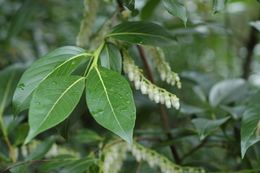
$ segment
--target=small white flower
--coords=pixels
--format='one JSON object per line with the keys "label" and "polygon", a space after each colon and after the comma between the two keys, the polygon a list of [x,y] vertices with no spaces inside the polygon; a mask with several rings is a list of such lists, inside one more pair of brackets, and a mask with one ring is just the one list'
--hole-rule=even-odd
{"label": "small white flower", "polygon": [[128,77],[130,81],[134,81],[134,74],[131,70],[130,72],[129,70]]}
{"label": "small white flower", "polygon": [[145,82],[143,80],[141,83],[141,90],[142,94],[147,94],[148,90],[147,92],[147,86]]}
{"label": "small white flower", "polygon": [[157,89],[154,89],[154,99],[155,103],[159,103],[160,101],[160,95]]}
{"label": "small white flower", "polygon": [[140,80],[135,80],[134,84],[136,89],[139,90],[141,85],[141,84]]}
{"label": "small white flower", "polygon": [[179,100],[176,96],[172,96],[171,99],[171,103],[174,108],[179,109],[180,105]]}

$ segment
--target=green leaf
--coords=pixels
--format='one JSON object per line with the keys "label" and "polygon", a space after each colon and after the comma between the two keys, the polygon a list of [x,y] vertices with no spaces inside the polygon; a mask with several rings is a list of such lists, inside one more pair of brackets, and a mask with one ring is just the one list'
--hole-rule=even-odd
{"label": "green leaf", "polygon": [[247,150],[250,147],[256,143],[260,141],[260,109],[259,105],[260,99],[260,92],[257,93],[257,94],[249,100],[250,104],[247,106],[246,110],[243,115],[241,130],[241,152],[242,158],[244,157]]}
{"label": "green leaf", "polygon": [[14,107],[15,109],[15,113],[18,113],[28,108],[31,98],[32,94],[39,84],[51,76],[67,75],[72,73],[79,64],[85,59],[84,54],[84,50],[80,48],[71,46],[65,46],[67,47],[62,47],[55,50],[36,61],[27,69],[20,80],[15,92],[13,100]]}
{"label": "green leaf", "polygon": [[225,8],[225,3],[226,5],[227,0],[213,0],[213,9],[214,13],[217,13]]}
{"label": "green leaf", "polygon": [[130,10],[133,11],[135,8],[135,0],[120,0],[122,4]]}
{"label": "green leaf", "polygon": [[180,18],[184,23],[186,27],[187,19],[187,14],[185,6],[181,3],[180,4],[179,0],[163,0],[164,7],[165,7],[168,12],[174,16],[176,16]]}
{"label": "green leaf", "polygon": [[173,42],[175,38],[161,26],[157,24],[148,22],[143,22],[140,21],[136,22],[124,22],[114,27],[111,32],[107,35],[107,37],[111,37],[120,40],[125,41],[131,43],[141,44],[148,45],[162,46],[167,45]]}
{"label": "green leaf", "polygon": [[154,13],[154,11],[160,2],[159,0],[148,0],[144,7],[143,8],[141,12],[141,18],[142,20],[146,20],[150,18]]}
{"label": "green leaf", "polygon": [[93,158],[89,157],[80,159],[73,156],[62,155],[54,158],[48,162],[42,164],[40,167],[41,170],[44,170],[44,172],[51,172],[55,170],[60,173],[81,173],[86,172],[89,168],[91,166],[94,164],[95,164],[96,160]]}
{"label": "green leaf", "polygon": [[250,25],[260,32],[260,20],[256,20],[258,21],[254,21],[250,22]]}
{"label": "green leaf", "polygon": [[201,140],[202,140],[211,133],[215,130],[221,125],[225,123],[230,117],[226,117],[221,119],[215,120],[211,120],[203,118],[197,118],[192,120],[193,125],[194,124],[198,134],[199,134]]}
{"label": "green leaf", "polygon": [[99,142],[103,140],[104,139],[95,132],[91,130],[85,129],[81,129],[83,130],[78,131],[74,138],[74,141],[77,141],[81,143],[88,143]]}
{"label": "green leaf", "polygon": [[53,145],[54,142],[54,138],[49,138],[45,139],[46,140],[40,142],[32,152],[26,157],[26,161],[31,160],[37,160],[43,158],[46,153],[50,150]]}
{"label": "green leaf", "polygon": [[16,13],[14,17],[11,21],[10,25],[8,29],[7,40],[9,40],[20,32],[23,28],[27,21],[31,21],[27,19],[29,19],[32,15],[31,15],[33,11],[35,8],[35,1],[31,0],[25,0],[19,9]]}
{"label": "green leaf", "polygon": [[88,107],[92,115],[97,122],[102,126],[106,128],[119,136],[128,142],[128,143],[132,143],[133,130],[135,123],[136,111],[133,98],[131,89],[126,79],[116,72],[99,67],[94,67],[90,72],[87,77],[86,84],[86,96]]}
{"label": "green leaf", "polygon": [[117,47],[113,44],[112,43],[108,43],[105,45],[100,58],[101,64],[101,66],[105,67],[109,69],[111,69],[120,73],[122,72],[122,58],[120,52]]}
{"label": "green leaf", "polygon": [[242,79],[228,79],[230,80],[225,80],[218,83],[213,86],[210,91],[209,96],[209,102],[211,106],[215,107],[221,103],[221,102],[226,103],[238,100],[240,98],[245,94],[246,90],[246,82]]}
{"label": "green leaf", "polygon": [[27,123],[22,123],[24,124],[20,124],[15,130],[15,138],[14,145],[18,146],[19,145],[23,144],[24,141],[26,137],[29,130],[29,127]]}
{"label": "green leaf", "polygon": [[22,165],[15,166],[12,168],[10,170],[11,173],[30,173],[31,172],[28,167],[28,165],[24,164],[20,164]]}
{"label": "green leaf", "polygon": [[76,106],[79,101],[85,86],[85,78],[76,76],[61,76],[59,77],[53,77],[48,79],[41,83],[33,95],[33,97],[30,105],[29,114],[29,122],[30,130],[25,142],[27,143],[34,137],[38,134],[58,124],[67,118]]}
{"label": "green leaf", "polygon": [[24,69],[25,68],[21,65],[15,64],[17,65],[13,65],[1,71],[0,72],[0,115],[4,112],[5,108],[9,105],[13,96],[14,91],[20,77]]}

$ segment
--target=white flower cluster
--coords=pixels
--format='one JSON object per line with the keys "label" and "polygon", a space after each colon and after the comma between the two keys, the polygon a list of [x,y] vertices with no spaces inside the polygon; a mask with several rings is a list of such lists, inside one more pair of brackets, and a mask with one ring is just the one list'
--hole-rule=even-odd
{"label": "white flower cluster", "polygon": [[122,166],[123,162],[126,157],[127,149],[128,149],[126,144],[121,142],[122,143],[119,143],[109,146],[110,147],[106,149],[104,159],[103,169],[103,173],[118,173],[120,170]]}
{"label": "white flower cluster", "polygon": [[153,54],[152,58],[153,58],[158,71],[160,73],[160,77],[162,81],[166,81],[167,83],[173,85],[174,87],[175,83],[177,87],[180,88],[181,88],[181,84],[180,79],[177,73],[176,73],[172,71],[170,66],[168,62],[166,62],[164,52],[159,48],[151,47],[150,50],[152,51],[149,51]]}
{"label": "white flower cluster", "polygon": [[129,146],[129,149],[138,162],[142,161],[146,161],[149,165],[149,166],[154,167],[156,166],[159,167],[162,173],[205,173],[205,170],[200,168],[187,167],[183,167],[173,164],[170,160],[156,152],[150,149],[146,148],[139,144],[135,143],[133,145]]}
{"label": "white flower cluster", "polygon": [[136,89],[141,91],[143,95],[148,95],[149,99],[157,103],[165,104],[167,108],[169,108],[173,107],[177,109],[179,109],[180,105],[179,100],[176,95],[173,94],[169,92],[164,89],[157,86],[153,84],[146,78],[144,76],[141,70],[137,67],[132,59],[126,55],[124,57],[124,72],[128,74],[128,77],[130,81],[134,82],[135,87]]}
{"label": "white flower cluster", "polygon": [[158,153],[135,142],[131,145],[130,145],[125,142],[121,141],[119,142],[117,141],[116,143],[112,142],[106,146],[110,146],[105,149],[104,153],[103,172],[104,173],[117,173],[119,172],[124,160],[126,156],[127,151],[130,151],[137,161],[137,162],[144,161],[148,163],[150,167],[154,168],[155,167],[159,167],[162,173],[205,173],[205,170],[201,168],[189,167],[182,167],[173,163],[168,159],[164,156]]}

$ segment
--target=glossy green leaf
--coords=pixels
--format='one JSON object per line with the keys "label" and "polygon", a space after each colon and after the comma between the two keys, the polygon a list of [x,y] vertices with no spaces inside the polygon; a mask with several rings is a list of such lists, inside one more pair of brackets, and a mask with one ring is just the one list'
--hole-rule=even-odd
{"label": "glossy green leaf", "polygon": [[228,80],[225,80],[218,83],[213,86],[210,91],[209,96],[209,102],[211,106],[215,107],[221,103],[226,103],[231,102],[237,100],[245,94],[246,90],[246,84],[244,80],[242,79],[232,79]]}
{"label": "glossy green leaf", "polygon": [[260,93],[259,91],[256,95],[249,100],[250,104],[247,106],[246,110],[243,115],[241,130],[241,152],[242,158],[244,157],[247,150],[250,147],[256,143],[260,141],[260,105],[259,107],[260,99]]}
{"label": "glossy green leaf", "polygon": [[216,13],[224,9],[225,7],[225,3],[226,5],[227,0],[213,0],[213,9],[214,13]]}
{"label": "glossy green leaf", "polygon": [[53,77],[46,80],[42,82],[36,90],[31,101],[29,112],[29,122],[30,130],[25,142],[27,143],[34,137],[38,134],[58,124],[67,118],[76,106],[80,99],[85,85],[85,78],[76,76],[62,76],[58,77]]}
{"label": "glossy green leaf", "polygon": [[165,7],[168,12],[174,16],[175,16],[179,17],[184,23],[186,27],[187,19],[187,14],[185,6],[178,0],[163,0],[164,7]]}
{"label": "glossy green leaf", "polygon": [[120,73],[122,72],[122,58],[120,52],[117,47],[113,44],[112,43],[108,43],[105,45],[100,58],[101,66],[105,67],[109,69],[111,69]]}
{"label": "glossy green leaf", "polygon": [[96,160],[90,157],[80,159],[73,156],[64,155],[60,155],[52,159],[48,162],[44,163],[40,166],[40,170],[42,170],[45,172],[49,172],[56,171],[60,173],[83,173],[87,171],[91,165],[95,164]]}
{"label": "glossy green leaf", "polygon": [[227,122],[227,120],[231,117],[226,117],[224,118],[215,120],[211,120],[203,118],[197,118],[192,120],[193,125],[194,124],[198,134],[199,135],[201,140],[202,140],[211,133],[215,130],[220,126],[226,122]]}
{"label": "glossy green leaf", "polygon": [[133,98],[131,89],[127,81],[121,75],[116,72],[100,67],[94,67],[91,71],[87,77],[86,84],[86,94],[87,104],[90,111],[95,120],[102,126],[106,128],[119,136],[128,142],[128,143],[132,143],[133,130],[135,123],[136,111]]}
{"label": "glossy green leaf", "polygon": [[21,78],[17,87],[14,95],[13,102],[15,108],[15,112],[18,113],[28,108],[31,98],[32,94],[39,84],[48,78],[48,77],[53,76],[66,75],[72,73],[75,69],[85,58],[84,56],[79,56],[84,53],[84,50],[80,48],[71,46],[65,46],[67,47],[62,47],[55,50],[36,61],[27,69]]}
{"label": "glossy green leaf", "polygon": [[9,67],[8,67],[0,72],[0,116],[4,111],[4,110],[10,103],[13,96],[14,91],[20,77],[24,69],[25,68],[21,65],[13,65]]}
{"label": "glossy green leaf", "polygon": [[141,44],[148,45],[162,46],[167,45],[173,42],[175,38],[161,26],[157,24],[148,22],[143,22],[140,21],[136,22],[124,22],[114,27],[111,32],[107,35],[107,37],[111,37],[120,40],[125,41],[131,43]]}

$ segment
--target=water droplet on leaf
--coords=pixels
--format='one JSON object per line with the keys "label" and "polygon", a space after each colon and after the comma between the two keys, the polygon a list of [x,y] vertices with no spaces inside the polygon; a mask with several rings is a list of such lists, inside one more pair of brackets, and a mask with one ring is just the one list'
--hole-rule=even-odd
{"label": "water droplet on leaf", "polygon": [[21,83],[18,85],[18,89],[19,88],[22,90],[24,90],[25,85],[23,84],[25,83]]}

